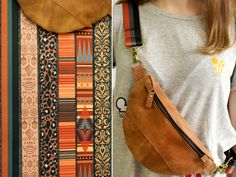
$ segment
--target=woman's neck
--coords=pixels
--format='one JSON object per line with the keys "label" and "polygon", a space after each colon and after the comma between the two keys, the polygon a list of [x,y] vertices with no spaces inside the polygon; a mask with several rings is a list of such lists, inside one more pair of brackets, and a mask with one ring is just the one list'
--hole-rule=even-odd
{"label": "woman's neck", "polygon": [[184,16],[194,16],[203,14],[204,10],[203,5],[201,0],[150,0],[151,4],[152,3],[164,11],[174,14]]}

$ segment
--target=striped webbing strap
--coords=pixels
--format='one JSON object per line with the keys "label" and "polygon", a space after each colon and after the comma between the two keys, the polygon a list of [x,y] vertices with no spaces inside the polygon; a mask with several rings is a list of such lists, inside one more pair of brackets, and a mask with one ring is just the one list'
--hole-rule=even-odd
{"label": "striped webbing strap", "polygon": [[123,20],[124,24],[125,42],[125,46],[127,47],[131,47],[142,46],[141,34],[139,16],[139,10],[138,5],[137,3],[123,2]]}

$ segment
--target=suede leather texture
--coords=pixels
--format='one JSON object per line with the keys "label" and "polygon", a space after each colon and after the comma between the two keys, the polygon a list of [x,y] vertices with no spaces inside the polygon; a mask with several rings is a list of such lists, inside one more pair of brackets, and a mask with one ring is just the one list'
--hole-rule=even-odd
{"label": "suede leather texture", "polygon": [[[126,143],[136,159],[147,168],[155,172],[164,174],[175,175],[195,174],[198,173],[212,174],[217,168],[212,159],[208,151],[191,129],[187,123],[174,106],[156,81],[149,75],[140,64],[133,69],[134,76],[137,80],[133,86],[128,101],[128,105],[125,116],[123,120],[123,127]],[[154,92],[158,97],[169,113],[174,121],[181,129],[204,154],[205,155],[200,158],[186,142],[168,120],[166,117],[154,103],[150,108],[146,107],[145,104],[148,99],[148,91],[154,90]]]}
{"label": "suede leather texture", "polygon": [[91,1],[83,0],[25,0],[17,0],[22,9],[24,13],[29,19],[43,28],[49,31],[59,33],[63,33],[75,31],[86,27],[90,26],[110,13],[111,9],[111,0],[89,0]]}

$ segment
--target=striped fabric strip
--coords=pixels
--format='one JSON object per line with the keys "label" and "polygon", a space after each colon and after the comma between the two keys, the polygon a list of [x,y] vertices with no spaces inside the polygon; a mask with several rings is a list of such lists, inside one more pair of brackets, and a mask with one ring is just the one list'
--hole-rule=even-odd
{"label": "striped fabric strip", "polygon": [[[0,174],[2,174],[2,68],[1,66],[0,69]],[[0,36],[1,36],[0,39],[0,49],[2,49],[2,39],[1,41],[2,36],[1,35],[2,35],[1,30],[2,32],[2,20],[0,17]],[[2,67],[2,51],[2,50],[0,50],[0,63]],[[2,12],[2,6],[0,2],[0,8]],[[1,17],[2,15],[2,14],[0,15]]]}
{"label": "striped fabric strip", "polygon": [[58,34],[58,46],[59,68],[59,127],[59,161],[60,177],[76,177],[76,77],[75,54],[75,33],[69,33],[67,34]]}
{"label": "striped fabric strip", "polygon": [[92,28],[86,28],[76,33],[76,58],[77,64],[76,62],[77,68],[77,171],[78,177],[93,177],[93,69],[92,46]]}
{"label": "striped fabric strip", "polygon": [[2,117],[5,119],[2,119],[2,146],[2,167],[1,165],[2,171],[2,175],[3,177],[7,177],[8,175],[8,19],[7,14],[8,14],[7,10],[8,6],[8,1],[4,0],[5,1],[1,1],[1,68],[2,68],[1,72],[2,78],[1,92],[2,104],[1,109]]}
{"label": "striped fabric strip", "polygon": [[38,176],[38,115],[38,73],[37,50],[37,26],[27,19],[21,11],[20,18],[20,22],[21,26],[20,31],[21,40],[20,38],[21,48],[20,52],[21,88],[21,116],[22,136],[21,134],[22,140],[22,177],[33,177]]}
{"label": "striped fabric strip", "polygon": [[138,5],[137,3],[123,2],[123,19],[124,23],[125,39],[125,43],[126,47],[131,47],[140,46],[142,45],[141,34],[139,16],[139,10]]}
{"label": "striped fabric strip", "polygon": [[111,16],[107,16],[101,20],[97,22],[93,28],[93,49],[94,69],[93,73],[94,89],[94,159],[94,176],[99,177],[111,177],[111,116],[111,57]]}
{"label": "striped fabric strip", "polygon": [[[20,123],[19,119],[20,115],[20,73],[19,46],[19,42],[15,42],[20,40],[19,39],[19,27],[20,29],[19,22],[19,10],[17,2],[15,0],[11,0],[11,12],[9,16],[10,18],[11,16],[11,22],[9,21],[11,25],[11,30],[7,31],[10,33],[9,42],[10,42],[9,47],[10,50],[8,52],[12,55],[9,55],[11,59],[9,62],[11,65],[11,71],[12,75],[10,80],[12,87],[12,95],[11,99],[9,98],[11,101],[12,109],[11,126],[11,141],[13,142],[9,148],[10,153],[9,158],[11,158],[11,163],[10,161],[11,166],[8,170],[12,172],[8,175],[15,177],[15,176],[19,176],[19,173],[21,166],[19,162],[20,160],[19,154],[21,149],[20,146],[19,142],[20,136]],[[10,2],[9,0],[8,3]],[[17,120],[19,121],[14,121]]]}
{"label": "striped fabric strip", "polygon": [[47,176],[54,177],[58,176],[58,166],[59,168],[58,161],[58,68],[57,45],[57,36],[55,33],[51,33],[46,31],[41,28],[38,28],[38,33],[39,63],[39,105],[40,103],[39,110],[39,126],[40,132],[39,149],[40,155],[39,153],[40,165],[40,176]]}

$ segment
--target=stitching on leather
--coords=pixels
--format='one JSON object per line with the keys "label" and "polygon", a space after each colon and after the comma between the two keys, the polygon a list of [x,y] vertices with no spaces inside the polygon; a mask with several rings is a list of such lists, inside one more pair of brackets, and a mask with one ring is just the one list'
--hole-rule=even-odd
{"label": "stitching on leather", "polygon": [[53,0],[51,0],[52,2],[58,6],[59,6],[65,11],[74,17],[78,23],[84,27],[85,27],[85,25],[81,23],[77,17],[68,10]]}

